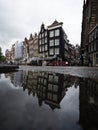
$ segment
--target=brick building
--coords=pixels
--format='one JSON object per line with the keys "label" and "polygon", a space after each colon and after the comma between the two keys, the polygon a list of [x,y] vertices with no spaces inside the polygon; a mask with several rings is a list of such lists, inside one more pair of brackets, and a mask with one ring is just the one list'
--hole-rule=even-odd
{"label": "brick building", "polygon": [[86,1],[84,0],[83,11],[82,29],[81,36],[81,64],[84,65],[89,65],[88,59],[90,59],[91,62],[93,66],[98,66],[98,0],[86,0]]}

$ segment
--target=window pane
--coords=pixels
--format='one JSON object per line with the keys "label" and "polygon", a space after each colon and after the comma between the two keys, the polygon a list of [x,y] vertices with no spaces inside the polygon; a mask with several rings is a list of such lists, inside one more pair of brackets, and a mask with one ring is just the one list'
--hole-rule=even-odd
{"label": "window pane", "polygon": [[59,45],[59,39],[55,39],[55,45]]}
{"label": "window pane", "polygon": [[59,54],[59,48],[55,48],[55,54]]}
{"label": "window pane", "polygon": [[45,52],[47,49],[47,45],[45,45]]}
{"label": "window pane", "polygon": [[50,46],[54,46],[54,40],[50,40],[49,44]]}
{"label": "window pane", "polygon": [[47,43],[47,38],[45,38],[45,43]]}
{"label": "window pane", "polygon": [[53,55],[54,54],[54,50],[52,49],[50,49],[50,55]]}
{"label": "window pane", "polygon": [[45,36],[47,36],[47,32],[45,32]]}
{"label": "window pane", "polygon": [[55,36],[59,36],[60,34],[60,30],[58,29],[56,30],[55,31]]}
{"label": "window pane", "polygon": [[54,31],[50,31],[49,35],[50,37],[54,37]]}

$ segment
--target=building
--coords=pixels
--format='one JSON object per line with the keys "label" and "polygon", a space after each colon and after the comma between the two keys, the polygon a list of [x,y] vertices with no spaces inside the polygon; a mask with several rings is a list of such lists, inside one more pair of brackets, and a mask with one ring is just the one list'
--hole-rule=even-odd
{"label": "building", "polygon": [[15,44],[13,44],[11,48],[11,62],[14,63],[15,61]]}
{"label": "building", "polygon": [[25,38],[24,45],[23,43],[24,47],[23,46],[24,50],[24,59],[27,59],[28,63],[29,62],[34,59],[34,60],[37,59],[38,55],[39,57],[38,52],[38,36],[36,32],[33,36],[31,33],[29,39]]}
{"label": "building", "polygon": [[41,25],[41,28],[38,36],[39,36],[38,46],[38,50],[41,58],[42,56],[44,60],[57,59],[58,61],[58,59],[62,61],[62,60],[66,60],[69,61],[69,50],[68,52],[69,40],[68,41],[67,36],[62,27],[63,25],[63,23],[61,22],[59,22],[55,20],[51,25],[47,26],[47,27],[46,29],[44,24]]}
{"label": "building", "polygon": [[28,41],[29,49],[29,60],[31,60],[33,56],[33,35],[31,33]]}
{"label": "building", "polygon": [[7,49],[5,52],[6,62],[9,63],[10,63],[11,59],[11,51]]}
{"label": "building", "polygon": [[22,61],[23,55],[23,42],[16,41],[15,44],[15,58],[14,56],[15,60],[15,61],[19,61],[19,63],[21,59]]}
{"label": "building", "polygon": [[29,59],[29,48],[28,39],[26,37],[23,42],[23,62],[27,62]]}
{"label": "building", "polygon": [[84,65],[89,65],[88,59],[90,59],[91,62],[93,66],[98,66],[98,0],[86,0],[86,1],[84,0],[83,11],[82,29],[81,36],[81,64]]}
{"label": "building", "polygon": [[39,56],[38,51],[38,36],[36,32],[35,35],[33,37],[33,57],[38,57]]}

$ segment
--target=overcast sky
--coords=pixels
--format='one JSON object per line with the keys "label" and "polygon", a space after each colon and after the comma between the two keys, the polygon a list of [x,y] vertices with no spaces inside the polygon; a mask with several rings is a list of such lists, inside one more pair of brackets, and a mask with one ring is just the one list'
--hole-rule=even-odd
{"label": "overcast sky", "polygon": [[25,37],[29,38],[30,33],[34,34],[36,31],[37,33],[40,31],[40,27],[42,23],[44,23],[46,27],[54,22],[55,18],[58,22],[63,22],[63,28],[66,33],[71,44],[80,44],[81,27],[82,17],[82,12],[83,0],[0,0],[0,46],[2,47],[3,53],[4,53],[6,49],[10,49],[12,44],[15,43],[16,40],[24,40]]}

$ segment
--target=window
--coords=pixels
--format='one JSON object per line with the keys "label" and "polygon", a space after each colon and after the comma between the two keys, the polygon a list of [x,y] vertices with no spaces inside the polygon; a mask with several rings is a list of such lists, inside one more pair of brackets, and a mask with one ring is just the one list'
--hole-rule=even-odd
{"label": "window", "polygon": [[50,31],[49,36],[50,37],[54,37],[54,31]]}
{"label": "window", "polygon": [[53,55],[54,53],[54,49],[52,49],[54,48],[50,49],[49,53],[50,51],[50,55]]}
{"label": "window", "polygon": [[45,33],[45,36],[47,36],[47,30]]}
{"label": "window", "polygon": [[55,46],[58,45],[59,45],[59,39],[55,39]]}
{"label": "window", "polygon": [[94,42],[94,51],[96,51],[96,42]]}
{"label": "window", "polygon": [[44,51],[44,46],[42,46],[42,51]]}
{"label": "window", "polygon": [[47,38],[45,38],[45,43],[47,43]]}
{"label": "window", "polygon": [[40,46],[39,50],[41,53],[42,50]]}
{"label": "window", "polygon": [[59,54],[59,48],[55,48],[55,54]]}
{"label": "window", "polygon": [[54,46],[54,40],[50,40],[49,45],[50,46]]}
{"label": "window", "polygon": [[98,64],[98,54],[96,54],[96,64]]}
{"label": "window", "polygon": [[55,31],[55,36],[59,36],[60,34],[60,30],[58,29],[56,30]]}
{"label": "window", "polygon": [[39,44],[41,45],[41,40],[39,40]]}
{"label": "window", "polygon": [[44,39],[42,39],[42,44],[44,44]]}
{"label": "window", "polygon": [[47,51],[47,45],[45,45],[45,51]]}
{"label": "window", "polygon": [[42,37],[44,37],[44,33],[42,33]]}

